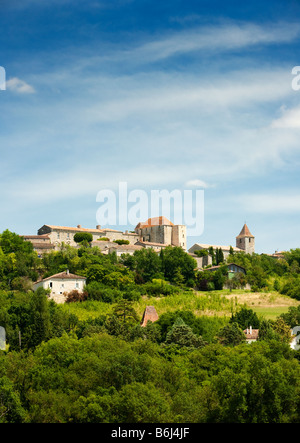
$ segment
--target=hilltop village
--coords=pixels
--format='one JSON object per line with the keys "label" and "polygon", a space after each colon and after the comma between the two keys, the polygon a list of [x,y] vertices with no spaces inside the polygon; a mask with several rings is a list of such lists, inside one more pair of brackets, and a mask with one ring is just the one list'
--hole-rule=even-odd
{"label": "hilltop village", "polygon": [[[218,422],[220,412],[225,421],[256,422],[258,406],[263,421],[281,421],[299,416],[300,394],[299,338],[300,320],[300,249],[283,252],[283,258],[255,253],[255,238],[245,223],[232,246],[196,243],[187,250],[186,226],[175,226],[163,216],[139,223],[131,233],[98,227],[94,229],[46,225],[42,226],[35,236],[24,236],[5,230],[0,236],[0,353],[4,377],[0,378],[3,393],[0,414],[8,422],[114,422],[118,420],[126,422],[149,420],[177,423],[179,415],[186,422]],[[266,405],[275,395],[281,406],[274,412],[273,403],[267,411]],[[257,407],[257,382],[261,391],[266,393]]]}
{"label": "hilltop village", "polygon": [[[89,246],[99,248],[104,255],[115,253],[119,257],[125,254],[133,255],[137,251],[144,249],[150,249],[158,253],[168,247],[179,247],[197,262],[197,270],[203,270],[216,271],[219,267],[219,262],[225,262],[230,253],[241,252],[251,254],[255,252],[255,238],[251,233],[247,225],[245,223],[236,239],[236,246],[230,246],[196,243],[187,250],[187,230],[185,225],[175,225],[164,216],[150,218],[146,221],[138,223],[134,231],[123,231],[106,228],[97,225],[95,229],[83,228],[80,224],[76,227],[69,227],[49,225],[42,226],[34,236],[28,235],[23,236],[24,240],[31,242],[34,249],[40,257],[48,252],[58,250],[64,245],[80,249],[82,238],[89,238]],[[65,294],[73,290],[83,291],[86,283],[86,278],[71,273],[67,270],[34,283],[34,290],[42,287],[51,291],[50,298],[62,304],[66,299]],[[242,274],[246,273],[244,268],[234,263],[227,264],[228,274],[231,278],[238,273]],[[216,263],[215,256],[216,252],[220,256]],[[245,288],[251,289],[249,285],[245,284]]]}
{"label": "hilltop village", "polygon": [[[76,234],[81,233],[90,234],[91,238],[90,245],[98,247],[103,253],[108,254],[114,252],[119,256],[124,253],[132,254],[137,250],[144,248],[150,248],[158,252],[169,246],[177,246],[186,251],[187,245],[187,231],[185,225],[175,225],[164,216],[149,218],[147,221],[138,223],[134,231],[123,231],[107,228],[103,228],[98,224],[95,229],[83,228],[80,224],[75,227],[69,227],[49,225],[44,225],[38,230],[37,235],[23,235],[24,240],[29,241],[33,244],[34,250],[40,255],[55,250],[59,250],[62,244],[68,245],[74,247],[78,247],[78,243],[74,238]],[[236,239],[236,247],[219,245],[195,243],[187,252],[197,258],[199,268],[212,264],[212,258],[210,254],[204,255],[203,256],[195,254],[195,251],[205,251],[221,249],[225,260],[233,249],[234,253],[243,251],[251,254],[255,252],[255,238],[249,230],[248,226],[245,223]]]}

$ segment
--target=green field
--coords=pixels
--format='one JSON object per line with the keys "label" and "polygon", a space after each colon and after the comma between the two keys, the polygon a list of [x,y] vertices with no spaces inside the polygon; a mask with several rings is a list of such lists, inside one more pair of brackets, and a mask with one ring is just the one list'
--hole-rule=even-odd
{"label": "green field", "polygon": [[[185,310],[191,310],[196,316],[206,315],[229,316],[243,306],[254,310],[258,315],[271,320],[275,320],[280,314],[288,312],[289,306],[298,306],[300,302],[275,292],[262,293],[239,290],[224,290],[207,292],[187,291],[177,294],[164,297],[150,297],[144,296],[138,302],[134,302],[134,308],[141,319],[146,306],[154,306],[159,316],[168,311]],[[80,303],[71,303],[63,305],[63,309],[75,314],[81,320],[86,320],[90,318],[95,318],[101,315],[108,315],[111,311],[114,305],[98,301],[87,301]]]}

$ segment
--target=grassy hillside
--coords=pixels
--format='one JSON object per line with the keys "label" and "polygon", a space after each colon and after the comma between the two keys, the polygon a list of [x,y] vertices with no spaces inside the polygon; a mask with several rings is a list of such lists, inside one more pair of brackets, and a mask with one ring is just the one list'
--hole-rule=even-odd
{"label": "grassy hillside", "polygon": [[[181,310],[190,310],[197,316],[229,316],[243,305],[250,308],[259,315],[267,319],[274,320],[281,314],[288,312],[289,306],[298,306],[300,302],[277,292],[252,292],[245,290],[223,290],[206,292],[198,291],[187,291],[165,297],[150,297],[144,296],[138,301],[134,302],[134,307],[140,319],[147,305],[154,306],[158,314],[161,315],[166,312]],[[98,301],[86,301],[81,303],[72,303],[63,305],[63,309],[75,314],[81,320],[85,320],[89,318],[95,318],[101,315],[109,314],[113,308],[112,304],[105,303]]]}

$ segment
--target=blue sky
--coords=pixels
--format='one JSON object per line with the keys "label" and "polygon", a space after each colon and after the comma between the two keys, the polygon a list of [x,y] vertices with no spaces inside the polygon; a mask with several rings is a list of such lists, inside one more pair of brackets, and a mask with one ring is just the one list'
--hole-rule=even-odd
{"label": "blue sky", "polygon": [[[99,203],[95,199],[102,188],[118,191],[119,182],[127,182],[129,190],[139,189],[148,193],[152,190],[204,190],[204,229],[201,235],[188,238],[189,247],[196,242],[233,245],[245,221],[256,238],[256,251],[268,253],[300,247],[300,178],[300,91],[292,89],[292,69],[300,64],[300,1],[252,1],[247,3],[234,1],[128,0],[48,0],[0,0],[0,65],[6,70],[6,91],[0,91],[0,142],[1,158],[0,181],[0,232],[7,228],[20,234],[34,234],[43,224],[95,227]],[[113,228],[130,229],[134,226],[109,226]]]}

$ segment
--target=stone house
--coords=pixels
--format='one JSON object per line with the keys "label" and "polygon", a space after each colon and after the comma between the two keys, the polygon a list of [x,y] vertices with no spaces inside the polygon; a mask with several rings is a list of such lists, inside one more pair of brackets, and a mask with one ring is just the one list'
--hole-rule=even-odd
{"label": "stone house", "polygon": [[33,286],[33,290],[36,291],[40,287],[46,289],[50,289],[50,293],[49,298],[54,300],[57,303],[64,303],[66,299],[66,294],[74,290],[81,292],[83,291],[86,284],[86,278],[78,275],[72,274],[68,270],[63,272],[62,272],[43,279],[34,283]]}
{"label": "stone house", "polygon": [[247,328],[243,331],[245,335],[246,341],[247,343],[251,343],[257,341],[259,336],[259,329],[253,329],[251,325],[249,328]]}
{"label": "stone house", "polygon": [[37,256],[41,256],[45,253],[50,252],[55,249],[55,245],[51,244],[50,238],[48,235],[44,234],[45,235],[25,235],[21,237],[23,237],[25,241],[29,241],[32,243],[34,251],[39,255]]}

